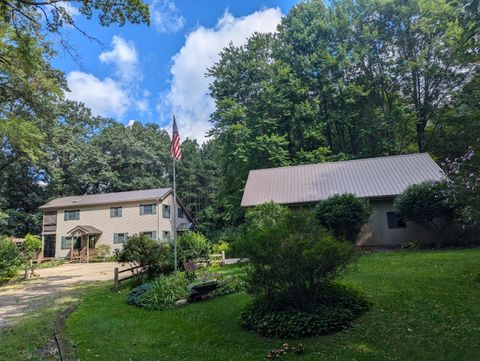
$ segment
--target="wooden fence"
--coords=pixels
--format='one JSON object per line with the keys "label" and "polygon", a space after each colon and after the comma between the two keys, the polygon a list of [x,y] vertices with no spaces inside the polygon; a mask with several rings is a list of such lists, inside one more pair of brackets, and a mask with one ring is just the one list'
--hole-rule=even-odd
{"label": "wooden fence", "polygon": [[[135,273],[134,271],[138,269],[142,268],[142,266],[138,266],[130,268],[121,270],[117,267],[114,270],[114,285],[113,290],[118,291],[120,287],[120,283],[124,281],[145,273],[145,271],[144,270],[140,272]],[[131,272],[131,274],[125,277],[120,278],[120,274],[124,273],[127,272]]]}

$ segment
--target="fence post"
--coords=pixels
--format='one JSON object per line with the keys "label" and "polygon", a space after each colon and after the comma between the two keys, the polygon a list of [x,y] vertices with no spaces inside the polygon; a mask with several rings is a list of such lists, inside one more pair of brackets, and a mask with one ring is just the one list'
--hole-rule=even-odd
{"label": "fence post", "polygon": [[223,264],[225,260],[225,251],[221,251],[221,260]]}
{"label": "fence post", "polygon": [[119,270],[117,266],[115,269],[114,267],[114,290],[117,291],[118,291],[120,285],[119,278]]}

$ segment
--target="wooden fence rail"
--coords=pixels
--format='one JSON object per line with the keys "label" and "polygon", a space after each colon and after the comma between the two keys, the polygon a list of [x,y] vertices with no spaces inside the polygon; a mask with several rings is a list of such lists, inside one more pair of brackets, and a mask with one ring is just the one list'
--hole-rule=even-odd
{"label": "wooden fence rail", "polygon": [[[135,270],[142,268],[142,266],[136,266],[131,268],[120,270],[117,266],[114,270],[114,287],[113,287],[115,291],[118,291],[120,287],[120,283],[124,281],[132,278],[144,273],[145,272],[144,270],[138,273],[134,273]],[[132,274],[128,276],[120,278],[120,273],[131,272]]]}

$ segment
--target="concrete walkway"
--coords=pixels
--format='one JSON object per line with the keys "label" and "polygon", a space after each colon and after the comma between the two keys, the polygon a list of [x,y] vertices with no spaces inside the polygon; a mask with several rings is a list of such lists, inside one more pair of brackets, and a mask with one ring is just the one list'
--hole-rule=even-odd
{"label": "concrete walkway", "polygon": [[30,280],[19,284],[0,287],[0,329],[1,329],[14,323],[16,318],[34,310],[49,306],[56,300],[67,295],[72,286],[88,282],[113,280],[113,273],[115,267],[123,268],[120,264],[113,262],[105,262],[101,263],[88,263],[66,264],[56,267],[36,270],[35,272],[39,277]]}

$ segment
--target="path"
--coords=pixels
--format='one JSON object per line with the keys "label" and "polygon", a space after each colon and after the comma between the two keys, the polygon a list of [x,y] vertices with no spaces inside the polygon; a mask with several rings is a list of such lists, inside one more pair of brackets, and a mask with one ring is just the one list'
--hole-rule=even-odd
{"label": "path", "polygon": [[103,262],[101,263],[88,263],[66,264],[56,267],[36,270],[35,272],[40,277],[19,284],[0,287],[0,329],[10,325],[15,322],[15,318],[23,315],[31,311],[37,310],[43,307],[50,306],[55,300],[65,296],[68,293],[72,286],[88,282],[113,280],[113,271],[115,267],[123,268],[118,263],[112,262]]}

